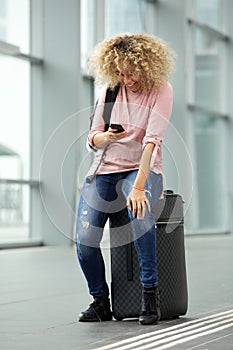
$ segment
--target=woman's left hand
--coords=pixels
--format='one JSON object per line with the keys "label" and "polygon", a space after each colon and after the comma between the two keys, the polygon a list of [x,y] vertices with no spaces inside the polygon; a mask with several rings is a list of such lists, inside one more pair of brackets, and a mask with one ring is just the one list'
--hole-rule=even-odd
{"label": "woman's left hand", "polygon": [[149,201],[146,195],[146,190],[144,190],[133,188],[127,199],[127,206],[132,212],[133,216],[137,218],[138,219],[143,219],[145,215],[146,209],[147,207],[150,213],[151,209]]}

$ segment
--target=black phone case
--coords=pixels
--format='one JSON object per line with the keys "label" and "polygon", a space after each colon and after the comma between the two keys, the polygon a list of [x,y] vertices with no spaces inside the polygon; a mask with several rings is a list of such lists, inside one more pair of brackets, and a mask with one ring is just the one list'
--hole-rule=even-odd
{"label": "black phone case", "polygon": [[121,126],[123,125],[111,123],[110,126],[112,129],[116,129],[118,130],[114,133],[118,133],[123,132],[125,131],[123,127]]}

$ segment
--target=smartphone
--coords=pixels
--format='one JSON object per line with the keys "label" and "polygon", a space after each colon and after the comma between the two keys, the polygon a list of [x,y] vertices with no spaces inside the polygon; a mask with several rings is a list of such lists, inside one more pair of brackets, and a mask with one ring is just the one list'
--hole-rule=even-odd
{"label": "smartphone", "polygon": [[112,123],[111,125],[110,123],[110,127],[113,129],[116,129],[115,133],[120,133],[125,131],[125,130],[122,126],[121,124],[116,124]]}

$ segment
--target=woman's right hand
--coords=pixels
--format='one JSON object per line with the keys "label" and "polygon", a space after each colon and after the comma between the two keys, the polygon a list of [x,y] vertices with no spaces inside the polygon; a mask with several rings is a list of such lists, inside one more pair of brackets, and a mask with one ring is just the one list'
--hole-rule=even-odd
{"label": "woman's right hand", "polygon": [[102,148],[106,146],[105,145],[111,142],[113,142],[123,138],[127,135],[127,132],[125,131],[120,133],[116,133],[115,130],[116,129],[111,129],[109,126],[109,128],[107,131],[103,132],[99,132],[96,134],[95,135],[93,139],[93,145],[98,148]]}
{"label": "woman's right hand", "polygon": [[119,132],[115,132],[118,130],[116,129],[112,129],[110,126],[109,129],[107,131],[108,137],[110,142],[113,142],[123,138],[127,135],[127,131]]}

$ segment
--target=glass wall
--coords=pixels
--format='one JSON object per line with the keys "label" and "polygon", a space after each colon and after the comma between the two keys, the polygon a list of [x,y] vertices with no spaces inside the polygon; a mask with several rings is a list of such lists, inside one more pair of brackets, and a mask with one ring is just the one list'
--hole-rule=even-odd
{"label": "glass wall", "polygon": [[225,59],[228,45],[221,31],[222,26],[221,17],[223,2],[216,0],[201,1],[197,0],[192,2],[193,6],[192,12],[194,15],[193,22],[191,22],[193,56],[192,95],[193,107],[191,111],[192,121],[192,127],[194,139],[194,152],[196,180],[194,187],[194,191],[196,195],[196,210],[197,214],[194,232],[199,232],[218,233],[226,231],[227,224],[226,219],[227,198],[226,181],[227,165],[225,157],[226,151],[227,119],[222,117],[226,114],[226,95],[222,87],[226,78],[224,74],[226,63]]}
{"label": "glass wall", "polygon": [[[1,124],[0,133],[0,209],[0,243],[12,240],[20,240],[29,236],[29,186],[20,184],[20,180],[26,180],[30,178],[30,62],[25,61],[5,55],[0,53],[0,94],[1,98],[0,111]],[[0,40],[5,43],[19,46],[21,52],[25,53],[29,52],[30,35],[29,26],[30,21],[29,0],[1,0],[0,5]]]}
{"label": "glass wall", "polygon": [[221,29],[221,0],[195,0],[194,7],[195,5],[195,16],[197,20],[208,24],[214,28]]}
{"label": "glass wall", "polygon": [[146,4],[146,0],[130,0],[124,1],[112,0],[107,2],[107,25],[106,30],[107,36],[112,36],[124,32],[136,33],[145,31],[145,24],[146,16],[145,18]]}
{"label": "glass wall", "polygon": [[80,37],[81,47],[81,68],[84,74],[85,73],[87,72],[87,64],[88,56],[92,48],[94,47],[95,43],[95,19],[96,21],[95,14],[95,1],[93,0],[81,0],[81,33]]}
{"label": "glass wall", "polygon": [[198,222],[197,226],[198,230],[214,233],[219,233],[225,229],[225,213],[224,192],[225,166],[223,157],[225,149],[226,124],[219,118],[199,112],[195,112],[193,117],[194,123],[193,128],[195,137],[196,171],[196,181],[197,185],[196,189],[198,198],[198,204],[197,208],[198,214]]}
{"label": "glass wall", "polygon": [[221,103],[221,59],[222,51],[223,47],[222,42],[213,33],[207,32],[197,27],[195,30],[195,96],[195,102],[203,106],[211,109],[218,110]]}
{"label": "glass wall", "polygon": [[2,55],[0,58],[0,90],[1,100],[0,109],[2,118],[0,132],[0,141],[2,146],[8,149],[8,154],[4,154],[0,159],[0,178],[17,179],[29,179],[29,149],[30,120],[29,116],[30,104],[29,106],[30,86],[30,63]]}
{"label": "glass wall", "polygon": [[20,47],[21,51],[25,53],[29,53],[30,47],[29,43],[30,43],[29,37],[30,35],[29,31],[30,23],[30,0],[0,0],[0,40],[13,44]]}

